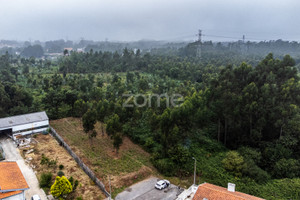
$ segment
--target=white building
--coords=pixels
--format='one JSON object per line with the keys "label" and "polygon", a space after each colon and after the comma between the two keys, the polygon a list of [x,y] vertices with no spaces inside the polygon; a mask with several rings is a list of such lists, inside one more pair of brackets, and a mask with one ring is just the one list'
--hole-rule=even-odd
{"label": "white building", "polygon": [[41,112],[40,112],[28,114],[9,117],[3,118],[0,119],[0,136],[3,135],[7,135],[7,134],[13,137],[14,138],[20,135],[22,136],[31,134],[35,133],[39,133],[45,131],[49,128],[49,119],[45,111]]}

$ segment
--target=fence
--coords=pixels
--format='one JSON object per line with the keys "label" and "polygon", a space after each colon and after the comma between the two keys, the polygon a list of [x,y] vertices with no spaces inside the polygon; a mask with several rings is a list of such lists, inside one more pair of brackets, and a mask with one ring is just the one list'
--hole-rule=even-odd
{"label": "fence", "polygon": [[95,175],[82,161],[72,150],[70,147],[63,139],[55,130],[54,128],[50,127],[51,131],[51,133],[54,137],[59,143],[60,145],[64,147],[77,163],[83,170],[94,182],[104,193],[108,198],[110,195],[106,190],[104,185]]}

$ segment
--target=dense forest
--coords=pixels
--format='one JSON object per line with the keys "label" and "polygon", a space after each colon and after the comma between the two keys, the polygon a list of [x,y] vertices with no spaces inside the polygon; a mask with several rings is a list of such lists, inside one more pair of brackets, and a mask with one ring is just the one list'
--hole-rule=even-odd
{"label": "dense forest", "polygon": [[[237,183],[237,190],[268,199],[300,199],[300,114],[299,110],[300,100],[300,86],[297,60],[288,55],[258,54],[237,53],[233,51],[221,51],[212,46],[210,50],[204,51],[201,58],[196,58],[196,45],[192,43],[169,54],[160,54],[158,48],[154,53],[124,48],[123,52],[96,51],[92,49],[85,53],[72,52],[53,62],[41,59],[17,57],[7,53],[0,57],[0,117],[37,111],[46,110],[49,117],[53,119],[68,117],[82,117],[85,131],[93,137],[93,131],[95,121],[103,122],[117,149],[122,142],[122,136],[126,135],[152,154],[152,162],[157,169],[166,176],[189,177],[193,172],[193,156],[197,161],[197,175],[201,180],[223,186],[230,182]],[[170,96],[180,94],[176,105],[172,104]],[[131,105],[136,104],[140,106],[124,106],[125,101]],[[288,53],[291,44],[285,49]],[[127,96],[138,95],[133,98]],[[251,49],[250,43],[247,48]]]}

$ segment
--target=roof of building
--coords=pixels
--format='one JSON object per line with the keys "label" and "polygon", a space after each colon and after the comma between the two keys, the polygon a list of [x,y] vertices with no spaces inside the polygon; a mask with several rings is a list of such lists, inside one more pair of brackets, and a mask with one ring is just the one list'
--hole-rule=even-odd
{"label": "roof of building", "polygon": [[2,199],[16,195],[22,193],[22,191],[12,191],[14,192],[10,192],[2,193],[0,191],[0,199]]}
{"label": "roof of building", "polygon": [[[0,192],[10,192],[14,191],[25,190],[29,188],[29,187],[17,163],[15,162],[0,162]],[[3,195],[4,193],[0,194]],[[1,195],[0,197],[1,199]]]}
{"label": "roof of building", "polygon": [[67,48],[64,48],[64,50],[72,51],[74,49],[70,47]]}
{"label": "roof of building", "polygon": [[43,112],[39,112],[27,114],[14,116],[3,118],[0,119],[0,128],[7,128],[12,127],[18,125],[26,124],[35,122],[44,121],[49,119],[45,111],[41,111]]}
{"label": "roof of building", "polygon": [[176,200],[192,200],[198,188],[198,186],[193,184],[194,185],[192,185],[187,189],[185,189],[182,193],[181,192],[178,196]]}
{"label": "roof of building", "polygon": [[211,184],[207,183],[206,183],[199,185],[198,189],[195,195],[194,196],[193,200],[201,200],[205,199],[210,200],[262,200],[264,199],[260,198],[254,196],[239,192],[230,192],[225,188]]}

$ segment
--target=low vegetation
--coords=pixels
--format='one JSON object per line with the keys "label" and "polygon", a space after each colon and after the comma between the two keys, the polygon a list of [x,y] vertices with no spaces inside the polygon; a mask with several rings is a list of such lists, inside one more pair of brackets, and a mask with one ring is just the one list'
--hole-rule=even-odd
{"label": "low vegetation", "polygon": [[[49,135],[37,135],[35,139],[39,142],[36,145],[34,153],[27,155],[33,158],[31,164],[37,172],[38,180],[39,178],[40,187],[43,188],[47,195],[51,193],[50,189],[54,183],[56,177],[66,177],[72,186],[72,192],[65,196],[60,197],[62,198],[71,199],[75,199],[79,198],[95,200],[101,200],[105,198],[104,194],[100,190],[100,189],[91,182],[89,177],[84,173],[74,160],[63,147],[59,146],[59,145],[55,139]],[[54,160],[56,164],[48,166],[48,163],[54,163]]]}
{"label": "low vegetation", "polygon": [[42,187],[45,191],[46,187],[48,190],[51,186],[52,182],[52,177],[53,177],[52,173],[48,172],[49,173],[42,173],[39,180],[40,185],[41,189]]}

